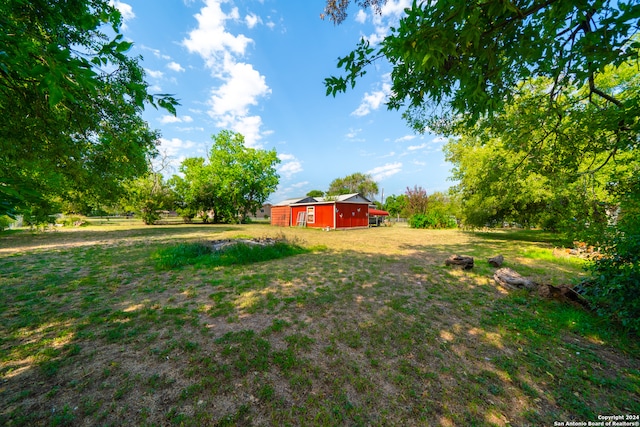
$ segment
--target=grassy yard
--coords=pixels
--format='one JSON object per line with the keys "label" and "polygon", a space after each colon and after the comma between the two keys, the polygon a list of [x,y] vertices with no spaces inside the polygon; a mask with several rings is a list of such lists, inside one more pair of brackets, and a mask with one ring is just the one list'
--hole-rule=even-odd
{"label": "grassy yard", "polygon": [[[503,253],[505,265],[541,283],[572,283],[584,274],[581,260],[553,256],[553,236],[531,232],[474,232],[413,230],[401,226],[339,232],[276,228],[265,225],[169,225],[149,227],[130,221],[112,222],[36,234],[25,232],[0,235],[0,425],[329,425],[553,426],[555,421],[598,421],[598,415],[640,415],[640,347],[637,341],[579,308],[498,287],[492,279],[493,270],[485,259]],[[284,237],[304,248],[297,255],[246,265],[218,265],[204,262],[174,267],[158,265],[158,256],[180,245],[239,237]],[[446,258],[453,254],[475,256],[477,265],[469,272],[443,266]]]}

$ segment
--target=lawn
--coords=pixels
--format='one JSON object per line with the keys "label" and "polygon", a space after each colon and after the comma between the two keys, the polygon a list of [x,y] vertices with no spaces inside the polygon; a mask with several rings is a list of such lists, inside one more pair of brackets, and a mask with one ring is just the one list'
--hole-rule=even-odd
{"label": "lawn", "polygon": [[[502,231],[479,233],[445,230],[415,230],[400,226],[336,232],[301,229],[282,229],[264,225],[185,225],[143,226],[135,221],[112,222],[49,232],[0,234],[0,425],[327,425],[553,426],[554,422],[597,421],[599,415],[640,415],[640,347],[636,339],[579,308],[496,286],[487,257],[503,253],[506,265],[540,283],[572,284],[584,275],[582,260],[553,256],[554,238],[544,233]],[[251,237],[283,237],[299,250],[277,259],[239,265],[205,262],[206,254],[189,249],[196,243]],[[444,266],[445,259],[452,254],[475,256],[476,266],[470,272]],[[196,257],[197,262],[170,264],[157,262],[164,255],[178,253]]]}

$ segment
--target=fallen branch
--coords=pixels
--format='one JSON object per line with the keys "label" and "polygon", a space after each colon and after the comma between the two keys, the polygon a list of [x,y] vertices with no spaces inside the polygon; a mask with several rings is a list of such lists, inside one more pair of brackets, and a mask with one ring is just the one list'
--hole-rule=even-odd
{"label": "fallen branch", "polygon": [[538,284],[509,268],[501,268],[494,273],[494,280],[499,284],[504,287],[515,289],[525,289],[531,291],[537,289],[540,296],[544,298],[557,300],[565,303],[569,303],[590,310],[591,308],[587,300],[570,287],[565,285],[557,287],[549,284]]}
{"label": "fallen branch", "polygon": [[501,266],[504,261],[504,256],[502,255],[498,255],[488,259],[489,264],[493,266],[494,267],[501,267]]}
{"label": "fallen branch", "polygon": [[449,266],[450,265],[454,265],[463,267],[463,269],[467,270],[472,269],[474,265],[474,261],[473,257],[467,256],[452,255],[445,261],[445,265]]}
{"label": "fallen branch", "polygon": [[539,285],[538,291],[539,295],[545,298],[554,299],[580,306],[587,309],[591,309],[587,300],[570,287],[563,285],[558,287],[551,285],[545,285]]}
{"label": "fallen branch", "polygon": [[514,289],[522,289],[533,290],[537,288],[537,284],[531,280],[524,277],[515,271],[509,268],[503,268],[496,270],[493,277],[496,282],[502,286]]}

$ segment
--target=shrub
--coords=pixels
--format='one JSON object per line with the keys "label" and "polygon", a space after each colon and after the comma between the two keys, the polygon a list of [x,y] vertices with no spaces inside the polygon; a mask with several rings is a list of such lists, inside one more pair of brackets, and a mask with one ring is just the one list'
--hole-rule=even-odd
{"label": "shrub", "polygon": [[210,246],[203,243],[187,243],[183,244],[180,244],[157,251],[153,256],[157,267],[161,269],[169,269],[191,264],[195,264],[199,258],[211,255],[212,249]]}
{"label": "shrub", "polygon": [[448,214],[437,212],[428,212],[425,214],[416,214],[411,216],[408,221],[411,228],[428,228],[432,229],[453,228],[457,226],[456,220]]}
{"label": "shrub", "polygon": [[160,213],[156,210],[157,206],[154,202],[148,202],[141,210],[140,214],[144,224],[148,225],[152,225],[156,223],[161,217]]}
{"label": "shrub", "polygon": [[23,212],[23,218],[24,224],[32,228],[44,229],[47,225],[55,224],[56,220],[55,214],[57,207],[55,204],[45,201],[44,200],[41,204],[33,205],[28,209]]}
{"label": "shrub", "polygon": [[592,276],[585,284],[585,292],[594,304],[598,313],[603,316],[620,322],[623,326],[636,334],[640,333],[640,180],[636,180],[623,197],[621,205],[622,216],[602,250],[604,256],[594,262],[591,268]]}
{"label": "shrub", "polygon": [[89,224],[87,222],[83,217],[75,215],[71,215],[73,216],[65,216],[55,222],[63,224],[66,227],[76,227],[85,226]]}
{"label": "shrub", "polygon": [[605,256],[595,262],[591,268],[593,274],[586,287],[586,293],[596,305],[598,314],[619,321],[625,326],[636,333],[640,333],[640,221],[635,220],[638,224],[634,230],[619,231],[608,246],[604,248]]}
{"label": "shrub", "polygon": [[13,219],[8,216],[4,215],[2,216],[0,216],[0,231],[2,231],[9,227],[14,221]]}
{"label": "shrub", "polygon": [[193,222],[193,218],[197,215],[197,211],[192,208],[188,207],[180,207],[176,209],[176,212],[181,216],[183,220],[186,224],[190,224]]}
{"label": "shrub", "polygon": [[308,250],[296,244],[285,241],[278,241],[272,244],[264,245],[255,245],[239,242],[220,250],[213,250],[209,244],[203,242],[180,244],[157,251],[153,256],[157,269],[170,269],[188,265],[222,266],[235,265],[242,265],[282,258],[308,252]]}

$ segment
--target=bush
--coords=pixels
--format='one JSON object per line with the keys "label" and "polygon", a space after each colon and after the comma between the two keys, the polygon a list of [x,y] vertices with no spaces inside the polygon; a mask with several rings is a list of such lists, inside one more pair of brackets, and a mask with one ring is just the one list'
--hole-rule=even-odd
{"label": "bush", "polygon": [[140,215],[145,225],[152,225],[156,223],[161,217],[160,213],[157,210],[157,205],[153,202],[147,202],[141,210]]}
{"label": "bush", "polygon": [[27,209],[23,211],[23,223],[33,229],[35,228],[42,229],[49,225],[55,224],[56,220],[55,212],[59,212],[57,204],[49,201],[42,201],[41,203],[32,205]]}
{"label": "bush", "polygon": [[253,245],[241,242],[231,245],[224,249],[214,251],[208,243],[189,243],[176,245],[157,251],[153,256],[157,269],[170,269],[190,265],[201,265],[214,267],[219,266],[242,265],[282,258],[308,252],[308,250],[296,244],[285,241],[279,241],[264,246],[258,245]]}
{"label": "bush", "polygon": [[197,263],[199,259],[211,255],[212,251],[211,246],[201,243],[186,243],[173,246],[157,251],[153,256],[157,268],[162,269],[169,269]]}
{"label": "bush", "polygon": [[79,227],[88,225],[87,221],[83,218],[83,217],[75,215],[71,215],[73,216],[65,216],[55,222],[63,224],[66,227]]}
{"label": "bush", "polygon": [[180,217],[181,216],[185,224],[190,224],[193,222],[193,218],[197,215],[197,211],[191,208],[185,207],[177,207],[176,211]]}
{"label": "bush", "polygon": [[456,219],[444,213],[431,211],[424,214],[416,214],[411,216],[408,221],[411,228],[425,228],[434,229],[453,228],[457,227]]}
{"label": "bush", "polygon": [[8,216],[4,215],[2,216],[0,216],[0,231],[2,231],[9,227],[14,221],[13,219]]}
{"label": "bush", "polygon": [[622,216],[601,251],[605,255],[600,259],[596,260],[591,268],[592,276],[585,284],[585,294],[594,304],[598,314],[621,323],[624,327],[637,334],[640,334],[640,180],[636,181],[630,188],[623,197],[621,205]]}
{"label": "bush", "polygon": [[591,269],[593,274],[586,287],[586,294],[595,304],[598,314],[620,322],[624,326],[637,334],[640,333],[640,227],[633,230],[619,231],[608,246],[604,250],[606,255],[594,263]]}

